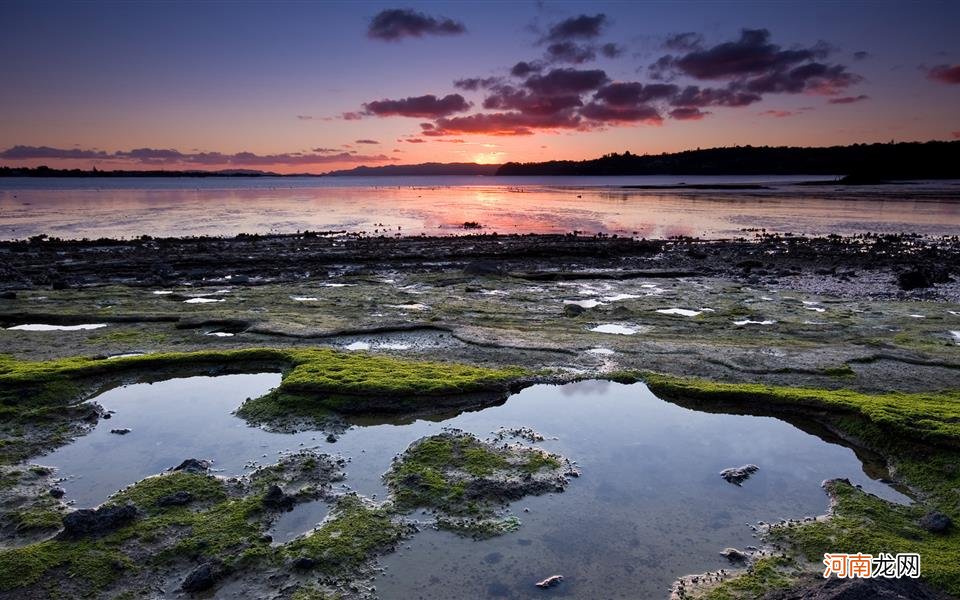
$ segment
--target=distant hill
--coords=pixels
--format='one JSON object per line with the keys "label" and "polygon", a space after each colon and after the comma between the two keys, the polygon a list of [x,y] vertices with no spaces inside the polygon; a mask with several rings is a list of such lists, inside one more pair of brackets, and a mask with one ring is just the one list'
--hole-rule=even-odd
{"label": "distant hill", "polygon": [[495,173],[500,176],[590,175],[597,176],[640,175],[844,175],[850,183],[868,183],[876,181],[899,179],[960,178],[960,141],[945,142],[932,141],[823,147],[765,147],[742,146],[696,150],[656,155],[636,155],[629,152],[608,154],[600,158],[580,161],[553,161],[534,163],[507,162]]}
{"label": "distant hill", "polygon": [[391,165],[371,167],[367,166],[361,166],[346,170],[333,171],[325,174],[329,176],[402,176],[406,175],[427,176],[436,175],[459,176],[490,175],[496,174],[501,165],[470,163],[437,163],[433,162],[411,165]]}

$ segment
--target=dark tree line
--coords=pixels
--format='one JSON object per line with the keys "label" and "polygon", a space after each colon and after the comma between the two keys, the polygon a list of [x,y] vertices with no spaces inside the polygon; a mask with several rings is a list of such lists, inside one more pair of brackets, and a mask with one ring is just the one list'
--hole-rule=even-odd
{"label": "dark tree line", "polygon": [[498,170],[497,175],[587,175],[600,176],[633,175],[828,175],[847,176],[850,181],[935,178],[960,178],[960,141],[946,142],[932,141],[821,147],[764,147],[742,146],[694,150],[656,155],[636,155],[629,152],[609,154],[596,159],[577,161],[552,161],[537,163],[506,163]]}

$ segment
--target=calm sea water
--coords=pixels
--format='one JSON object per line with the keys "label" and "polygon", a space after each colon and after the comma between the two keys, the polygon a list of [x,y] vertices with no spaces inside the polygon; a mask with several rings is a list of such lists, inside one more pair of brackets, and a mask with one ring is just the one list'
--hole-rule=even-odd
{"label": "calm sea water", "polygon": [[[512,233],[584,231],[648,237],[687,235],[715,238],[736,236],[751,228],[816,235],[873,231],[952,235],[960,232],[960,181],[917,182],[852,189],[838,186],[799,186],[798,182],[834,178],[818,176],[640,177],[412,177],[88,179],[0,178],[0,239],[19,239],[39,234],[71,238],[201,235],[341,230],[379,235],[462,234],[464,222],[480,223],[484,232]],[[629,189],[625,186],[731,184],[761,184],[764,190]]]}

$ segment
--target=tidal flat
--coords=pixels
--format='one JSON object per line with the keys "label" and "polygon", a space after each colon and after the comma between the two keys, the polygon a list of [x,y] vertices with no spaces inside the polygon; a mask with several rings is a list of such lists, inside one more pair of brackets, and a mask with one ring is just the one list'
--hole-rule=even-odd
{"label": "tidal flat", "polygon": [[[0,598],[89,597],[448,598],[459,590],[468,597],[793,598],[815,588],[823,552],[921,552],[923,578],[885,590],[905,598],[960,593],[960,535],[950,523],[960,518],[960,281],[960,241],[956,237],[872,236],[809,238],[758,233],[739,241],[643,240],[605,236],[544,235],[382,238],[318,234],[216,238],[0,242],[0,435]],[[759,469],[737,486],[720,478],[720,470],[751,464]],[[565,578],[547,591],[533,585],[554,574]],[[726,547],[739,550],[735,561],[720,555]]]}

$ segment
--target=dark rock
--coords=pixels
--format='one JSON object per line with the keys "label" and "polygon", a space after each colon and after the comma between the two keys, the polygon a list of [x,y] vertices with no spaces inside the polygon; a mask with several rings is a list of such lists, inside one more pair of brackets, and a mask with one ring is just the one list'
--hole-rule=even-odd
{"label": "dark rock", "polygon": [[308,570],[314,568],[317,564],[316,560],[309,557],[301,556],[292,561],[292,568],[299,570]]}
{"label": "dark rock", "polygon": [[131,432],[132,431],[128,428],[118,428],[116,429],[112,429],[111,428],[110,433],[120,435],[125,435]]}
{"label": "dark rock", "polygon": [[105,506],[95,509],[82,509],[69,513],[63,517],[64,535],[72,537],[80,537],[101,534],[114,530],[134,520],[138,514],[135,506],[130,504],[119,506]]}
{"label": "dark rock", "polygon": [[331,433],[326,436],[326,441],[329,443],[334,443],[337,441],[337,437],[332,433]]}
{"label": "dark rock", "polygon": [[204,473],[209,469],[211,465],[210,461],[199,459],[190,458],[185,460],[179,465],[170,469],[173,471],[184,471],[192,473]]}
{"label": "dark rock", "polygon": [[926,514],[920,519],[919,524],[925,530],[932,533],[942,533],[947,531],[952,525],[952,520],[946,515],[937,511],[931,511]]}
{"label": "dark rock", "polygon": [[50,489],[48,493],[52,497],[57,499],[62,498],[65,494],[65,490],[59,487],[55,487]]}
{"label": "dark rock", "polygon": [[104,412],[101,416],[102,419],[111,419],[112,417],[112,415],[108,412]]}
{"label": "dark rock", "polygon": [[226,574],[226,570],[222,562],[214,560],[202,564],[191,571],[184,580],[181,585],[182,590],[189,593],[205,591],[210,589]]}
{"label": "dark rock", "polygon": [[8,300],[16,299],[17,295],[15,291],[2,291],[4,292],[0,292],[0,299],[10,299]]}
{"label": "dark rock", "polygon": [[188,504],[194,500],[194,495],[188,491],[182,490],[171,494],[163,496],[157,499],[156,504],[161,507],[178,506],[182,506]]}
{"label": "dark rock", "polygon": [[295,504],[295,499],[291,496],[286,495],[278,485],[271,485],[263,499],[263,505],[269,508],[281,510],[291,510]]}
{"label": "dark rock", "polygon": [[583,314],[586,310],[585,308],[579,305],[575,304],[565,304],[563,308],[563,312],[564,316],[571,317],[575,317]]}
{"label": "dark rock", "polygon": [[727,481],[739,486],[755,472],[758,470],[758,466],[752,464],[748,464],[740,467],[724,469],[724,470],[720,472],[720,476]]}
{"label": "dark rock", "polygon": [[951,280],[947,270],[924,266],[919,266],[900,273],[897,278],[898,286],[903,290],[907,291],[915,289],[932,287],[938,283],[945,283]]}
{"label": "dark rock", "polygon": [[464,273],[472,275],[493,275],[501,273],[502,269],[500,265],[494,261],[482,260],[468,263],[464,268]]}
{"label": "dark rock", "polygon": [[948,600],[952,597],[935,590],[918,580],[907,578],[862,578],[848,579],[832,578],[826,579],[813,577],[804,585],[787,590],[771,592],[763,596],[762,600]]}
{"label": "dark rock", "polygon": [[617,306],[611,311],[611,315],[616,318],[627,318],[633,316],[633,312],[628,308],[624,306]]}
{"label": "dark rock", "polygon": [[753,259],[748,259],[739,262],[736,266],[740,268],[748,271],[752,269],[761,267],[763,264],[761,261]]}
{"label": "dark rock", "polygon": [[746,562],[749,557],[746,553],[735,548],[726,548],[719,553],[730,561],[735,563],[739,563]]}

